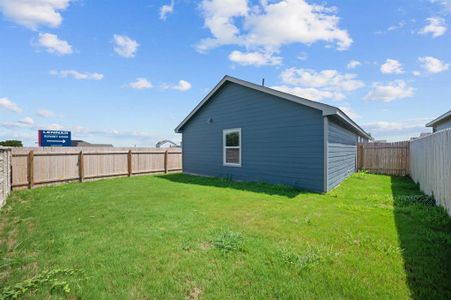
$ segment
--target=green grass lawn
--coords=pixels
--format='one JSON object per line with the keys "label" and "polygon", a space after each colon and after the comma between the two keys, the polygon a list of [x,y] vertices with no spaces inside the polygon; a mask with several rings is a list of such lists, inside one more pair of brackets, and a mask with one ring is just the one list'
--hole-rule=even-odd
{"label": "green grass lawn", "polygon": [[422,195],[410,179],[406,178],[359,173],[352,176],[339,187],[326,195],[305,192],[281,186],[235,182],[177,174],[124,178],[72,184],[13,192],[0,214],[0,290],[4,298],[16,294],[24,298],[115,299],[290,299],[391,298],[440,299],[451,298],[451,221],[443,209],[431,205],[429,198]]}

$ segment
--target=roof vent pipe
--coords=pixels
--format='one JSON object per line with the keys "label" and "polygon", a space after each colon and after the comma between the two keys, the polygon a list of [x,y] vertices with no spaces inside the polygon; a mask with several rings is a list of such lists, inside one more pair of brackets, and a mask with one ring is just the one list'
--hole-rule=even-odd
{"label": "roof vent pipe", "polygon": [[262,78],[262,86],[265,86],[265,80],[266,79]]}

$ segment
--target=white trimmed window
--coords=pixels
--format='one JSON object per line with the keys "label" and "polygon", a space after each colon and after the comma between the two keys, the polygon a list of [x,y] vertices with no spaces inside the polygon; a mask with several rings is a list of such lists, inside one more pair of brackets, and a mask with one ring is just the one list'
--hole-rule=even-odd
{"label": "white trimmed window", "polygon": [[223,130],[223,162],[224,166],[232,166],[241,167],[241,128],[237,128],[235,129],[227,129]]}

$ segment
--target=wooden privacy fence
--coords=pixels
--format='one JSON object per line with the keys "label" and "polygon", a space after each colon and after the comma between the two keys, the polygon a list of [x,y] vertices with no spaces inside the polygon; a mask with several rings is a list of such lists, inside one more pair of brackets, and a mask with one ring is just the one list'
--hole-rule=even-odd
{"label": "wooden privacy fence", "polygon": [[138,148],[105,148],[83,147],[72,148],[50,147],[48,148],[16,148],[12,150],[11,168],[12,172],[12,188],[26,187],[31,188],[37,185],[51,184],[61,182],[90,180],[118,176],[128,176],[161,172],[182,171],[180,149]]}
{"label": "wooden privacy fence", "polygon": [[4,147],[0,147],[0,207],[4,204],[7,197],[10,191],[11,187],[11,175],[10,171],[11,167],[11,149]]}
{"label": "wooden privacy fence", "polygon": [[422,138],[417,139],[411,142],[410,150],[411,160],[411,178],[420,185],[420,189],[425,193],[429,195],[433,195],[438,204],[446,208],[451,216],[451,129],[447,129]]}
{"label": "wooden privacy fence", "polygon": [[367,143],[359,144],[358,146],[357,165],[359,170],[364,170],[372,173],[404,176],[409,174],[409,141],[402,141],[404,142],[384,143]]}

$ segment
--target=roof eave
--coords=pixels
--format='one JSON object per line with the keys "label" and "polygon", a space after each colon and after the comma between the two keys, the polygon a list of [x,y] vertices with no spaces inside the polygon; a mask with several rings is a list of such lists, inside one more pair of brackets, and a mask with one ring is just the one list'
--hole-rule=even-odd
{"label": "roof eave", "polygon": [[435,119],[431,121],[424,126],[428,127],[432,127],[438,123],[439,123],[445,120],[446,118],[451,117],[451,110],[443,114]]}
{"label": "roof eave", "polygon": [[327,115],[336,115],[348,124],[353,128],[354,128],[356,133],[359,135],[368,139],[372,139],[372,137],[364,130],[359,126],[343,112],[340,109],[336,108],[334,113],[333,113]]}
{"label": "roof eave", "polygon": [[352,127],[355,129],[358,134],[367,138],[371,140],[371,136],[368,134],[353,121],[343,112],[339,109],[335,107],[322,103],[310,100],[263,86],[261,86],[239,79],[225,75],[222,79],[203,99],[190,113],[175,129],[176,133],[182,133],[182,128],[191,118],[209,99],[215,92],[227,81],[241,85],[249,88],[258,90],[262,92],[271,94],[275,96],[301,104],[321,111],[323,116],[333,115],[337,115]]}

